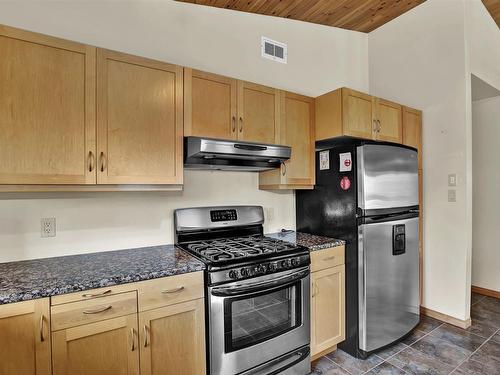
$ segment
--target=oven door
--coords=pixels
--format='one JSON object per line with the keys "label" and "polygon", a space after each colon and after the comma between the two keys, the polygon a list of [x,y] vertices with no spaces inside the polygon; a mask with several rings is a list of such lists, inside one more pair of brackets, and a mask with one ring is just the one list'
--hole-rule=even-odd
{"label": "oven door", "polygon": [[[309,345],[310,337],[310,315],[309,311],[310,285],[309,266],[298,269],[282,272],[209,288],[209,308],[210,362],[211,374],[237,374],[282,356],[305,345]],[[291,361],[282,365],[283,370],[294,365]],[[273,369],[280,366],[273,361]]]}

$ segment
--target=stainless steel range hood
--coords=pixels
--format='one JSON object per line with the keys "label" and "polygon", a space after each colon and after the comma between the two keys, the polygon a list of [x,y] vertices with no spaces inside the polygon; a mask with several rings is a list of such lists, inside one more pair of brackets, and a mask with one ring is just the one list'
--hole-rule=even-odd
{"label": "stainless steel range hood", "polygon": [[278,168],[282,162],[289,159],[291,155],[291,148],[287,146],[274,145],[205,138],[195,137],[185,137],[184,142],[184,167],[188,169],[223,170],[246,171],[263,171]]}

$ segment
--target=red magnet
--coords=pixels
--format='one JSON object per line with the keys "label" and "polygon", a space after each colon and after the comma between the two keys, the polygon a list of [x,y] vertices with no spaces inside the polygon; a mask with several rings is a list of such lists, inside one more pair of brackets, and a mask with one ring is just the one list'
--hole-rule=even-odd
{"label": "red magnet", "polygon": [[341,179],[340,184],[340,185],[343,190],[348,190],[350,188],[351,184],[351,183],[350,179],[346,176],[345,176]]}
{"label": "red magnet", "polygon": [[344,159],[344,164],[347,168],[348,167],[351,165],[351,160],[347,159],[345,161]]}

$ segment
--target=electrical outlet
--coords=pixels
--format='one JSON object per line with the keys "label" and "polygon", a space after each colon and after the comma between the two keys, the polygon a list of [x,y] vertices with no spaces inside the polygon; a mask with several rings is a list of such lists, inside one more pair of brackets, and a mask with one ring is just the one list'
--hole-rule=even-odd
{"label": "electrical outlet", "polygon": [[448,192],[448,202],[456,202],[456,190],[452,189],[449,189]]}
{"label": "electrical outlet", "polygon": [[448,186],[453,187],[453,186],[457,186],[457,178],[456,174],[449,174],[448,177]]}
{"label": "electrical outlet", "polygon": [[42,218],[41,221],[41,237],[44,238],[51,237],[55,237],[56,235],[56,218]]}

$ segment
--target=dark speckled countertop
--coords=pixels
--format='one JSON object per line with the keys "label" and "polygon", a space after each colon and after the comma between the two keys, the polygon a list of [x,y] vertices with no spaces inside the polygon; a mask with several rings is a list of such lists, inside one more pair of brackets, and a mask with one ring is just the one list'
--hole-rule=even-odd
{"label": "dark speckled countertop", "polygon": [[285,241],[297,245],[307,247],[311,251],[315,251],[332,247],[340,246],[345,244],[345,241],[328,237],[314,235],[306,233],[288,230],[286,231],[268,234],[265,235],[267,236]]}
{"label": "dark speckled countertop", "polygon": [[4,263],[0,263],[0,305],[10,303],[63,294],[97,288],[140,281],[198,271],[205,269],[204,264],[185,252],[171,245],[167,245],[78,255],[59,257]]}

